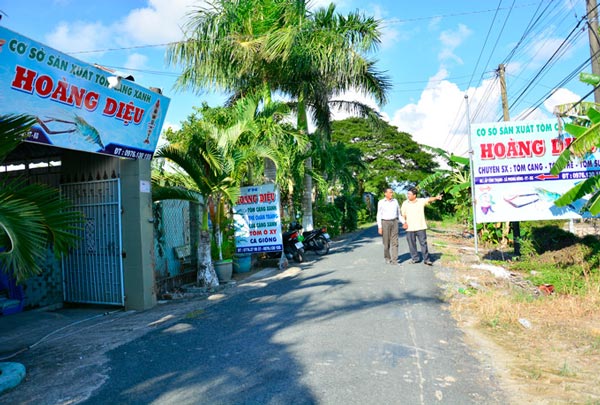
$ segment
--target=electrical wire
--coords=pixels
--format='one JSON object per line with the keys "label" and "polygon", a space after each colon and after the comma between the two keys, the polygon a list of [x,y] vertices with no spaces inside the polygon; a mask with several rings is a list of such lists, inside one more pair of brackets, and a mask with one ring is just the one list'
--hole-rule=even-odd
{"label": "electrical wire", "polygon": [[[439,15],[412,18],[408,19],[390,19],[388,23],[392,25],[398,24],[402,24],[408,22],[413,22],[426,20],[430,20],[440,18],[454,17],[468,15],[480,14],[494,12],[500,10],[506,10],[504,9],[500,9],[496,8],[496,10],[492,9],[483,10],[467,12],[458,13],[454,13]],[[522,8],[531,7],[537,3],[529,3],[514,8]]]}
{"label": "electrical wire", "polygon": [[536,15],[544,1],[545,0],[541,0],[536,11],[529,22],[526,28],[521,37],[517,43],[501,63],[507,65],[512,59],[515,55],[518,49],[522,49],[526,39],[532,32],[535,26],[541,23],[542,18],[546,13],[553,1],[548,2],[545,9],[536,17]]}
{"label": "electrical wire", "polygon": [[[510,108],[513,109],[519,105],[521,99],[525,97],[532,85],[537,83],[543,77],[548,73],[551,68],[557,64],[559,59],[567,53],[580,39],[581,35],[583,35],[583,31],[578,31],[577,28],[587,16],[587,14],[579,20],[575,28],[571,30],[569,39],[564,41],[555,52],[555,54],[550,60],[546,62],[545,66],[541,69],[531,78],[527,80],[527,85],[517,91],[520,97],[514,100],[513,101]],[[542,49],[544,45],[537,45],[538,51]],[[577,31],[574,35],[573,36],[573,31]],[[522,70],[525,71],[526,67]],[[520,78],[519,74],[518,78]]]}
{"label": "electrical wire", "polygon": [[[474,68],[471,74],[470,79],[467,85],[467,89],[470,88],[481,58],[485,49],[488,40],[491,33],[499,11],[501,9],[502,1],[504,0],[500,0],[497,7],[493,18],[487,33],[485,40],[478,57]],[[452,129],[454,125],[457,121],[459,117],[461,110],[460,106],[459,106],[451,127],[451,132],[450,130],[441,144],[446,145],[449,140],[452,133]],[[513,3],[514,6],[514,0]]]}
{"label": "electrical wire", "polygon": [[[541,21],[543,21],[543,17],[549,12],[549,4],[545,7],[543,11],[536,16],[542,3],[540,2],[526,29],[518,43],[504,60],[507,63],[515,55],[517,50],[525,43],[525,39],[533,33],[534,27]],[[494,88],[497,87],[497,80],[490,82],[486,88],[483,95],[477,103],[471,118],[471,122],[478,122],[481,113],[486,110],[489,99],[494,92]],[[466,135],[455,137],[455,142],[454,142],[456,148],[462,142],[463,142]],[[455,131],[452,125],[449,135]],[[483,80],[484,75],[482,74],[481,80]],[[461,131],[465,133],[469,131]],[[492,53],[489,55],[493,55],[493,51]]]}
{"label": "electrical wire", "polygon": [[[520,118],[523,120],[533,113],[539,107],[548,99],[554,94],[556,88],[560,88],[572,80],[580,73],[583,68],[590,63],[593,58],[599,56],[600,52],[596,52],[596,53],[592,58],[592,56],[578,66],[554,88],[543,96],[536,102],[528,113]],[[589,94],[581,99],[576,105],[585,99]]]}
{"label": "electrical wire", "polygon": [[480,60],[482,56],[493,27],[496,20],[497,15],[503,0],[500,0],[493,18],[485,38],[484,43],[478,57],[474,68],[472,73],[471,78],[467,87],[469,88],[471,85],[472,80],[478,67]]}
{"label": "electrical wire", "polygon": [[550,64],[558,59],[557,55],[562,51],[565,44],[567,44],[570,37],[574,34],[581,24],[582,20],[580,20],[567,37],[560,45],[557,49],[539,70],[532,80],[528,84],[511,103],[509,106],[509,112],[535,83],[545,71],[549,68]]}

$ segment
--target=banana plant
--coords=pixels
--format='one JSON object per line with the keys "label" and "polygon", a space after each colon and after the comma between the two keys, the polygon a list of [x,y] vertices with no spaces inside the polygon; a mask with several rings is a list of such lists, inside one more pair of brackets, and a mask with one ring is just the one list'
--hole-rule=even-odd
{"label": "banana plant", "polygon": [[[565,124],[564,130],[575,138],[563,151],[556,161],[551,170],[551,174],[558,175],[572,159],[583,159],[592,152],[596,151],[600,143],[600,105],[593,103],[578,103],[577,106],[570,104],[559,106],[555,109],[559,116],[573,118],[573,122]],[[581,210],[584,212],[588,211],[593,215],[600,214],[600,176],[593,176],[578,184],[565,193],[554,202],[557,207],[567,206],[591,193],[591,197]],[[600,76],[587,73],[580,74],[580,81],[596,86],[600,85]]]}
{"label": "banana plant", "polygon": [[471,188],[470,162],[468,158],[451,154],[440,148],[429,147],[424,145],[423,148],[429,150],[445,161],[449,169],[440,169],[420,182],[418,186],[421,189],[430,189],[432,194],[444,193],[450,196],[450,198],[444,198],[445,202],[451,204],[453,210],[467,225],[471,204],[470,186]]}

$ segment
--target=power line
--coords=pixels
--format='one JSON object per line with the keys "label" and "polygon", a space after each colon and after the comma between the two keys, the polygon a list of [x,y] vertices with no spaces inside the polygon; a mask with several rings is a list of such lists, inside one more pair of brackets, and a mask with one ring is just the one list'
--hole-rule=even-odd
{"label": "power line", "polygon": [[[429,16],[411,18],[403,19],[392,19],[388,20],[390,25],[400,24],[408,22],[415,22],[419,21],[436,19],[440,18],[455,17],[478,14],[482,14],[504,10],[507,8],[497,8],[495,9],[490,9],[474,11],[457,13],[444,14]],[[531,7],[537,3],[529,3],[514,8],[522,8]]]}
{"label": "power line", "polygon": [[135,49],[156,48],[174,45],[184,41],[177,41],[173,42],[159,44],[155,44],[139,45],[125,47],[115,48],[108,48],[96,50],[92,50],[78,51],[69,52],[66,54],[74,55],[81,54],[102,53],[120,51],[131,50]]}
{"label": "power line", "polygon": [[501,5],[503,0],[499,0],[498,6],[495,13],[485,38],[484,43],[478,57],[474,68],[472,73],[471,80],[469,83],[468,87],[470,87],[473,76],[474,76],[479,64],[482,55],[490,35],[493,27]]}
{"label": "power line", "polygon": [[[467,90],[470,88],[472,81],[479,64],[481,58],[485,49],[486,44],[492,30],[495,21],[502,4],[502,0],[500,0],[496,9],[491,23],[483,45],[480,52],[476,63],[467,86]],[[454,125],[457,121],[460,113],[460,107],[459,107],[455,116],[453,124],[450,128],[452,129]],[[444,145],[448,142],[451,135],[451,131],[446,136],[443,143]]]}
{"label": "power line", "polygon": [[542,67],[530,82],[511,104],[509,107],[509,111],[526,92],[526,91],[532,87],[534,83],[546,69],[547,69],[551,62],[555,61],[555,58],[559,53],[564,46],[568,43],[569,39],[576,31],[579,27],[583,20],[583,17],[576,25],[572,30],[567,37],[560,45],[545,64]]}
{"label": "power line", "polygon": [[[549,8],[547,7],[536,17],[532,17],[533,23],[529,24],[521,38],[518,44],[514,47],[509,56],[513,57],[518,49],[524,44],[524,40],[533,32],[533,29],[539,21],[542,21],[542,17],[548,12]],[[485,103],[492,93],[492,87],[488,85],[481,100],[478,104],[474,114],[471,118],[471,122],[475,122],[477,120],[478,116],[483,110]],[[546,62],[545,66],[552,66],[552,61],[556,61],[559,57],[563,56],[566,48],[564,45],[572,34],[577,28],[581,21],[579,21],[576,26],[571,32],[567,38],[555,52],[548,62]],[[530,80],[525,90],[526,90],[532,86],[535,81],[541,77],[541,73],[545,73],[545,70],[541,70],[534,78]],[[456,147],[464,140],[465,134],[461,137],[456,137],[455,141]],[[568,81],[572,79],[573,73],[572,73],[564,80]],[[543,100],[540,104],[544,102],[549,96],[545,96]],[[504,61],[507,61],[511,58],[507,57]],[[540,7],[534,12],[537,13]],[[525,91],[521,92],[525,95]],[[489,82],[492,84],[495,82]],[[450,128],[454,128],[454,125]],[[451,131],[449,135],[453,132]]]}
{"label": "power line", "polygon": [[[528,113],[521,118],[524,119],[528,117],[532,112],[538,108],[549,98],[553,95],[556,89],[562,87],[569,82],[578,75],[585,66],[589,64],[592,59],[600,54],[600,51],[595,54],[595,55],[590,57],[574,69],[572,70],[570,74],[560,81],[552,90],[548,92],[543,96],[536,102]],[[594,91],[581,98],[577,105],[590,95]]]}
{"label": "power line", "polygon": [[[441,14],[437,15],[412,18],[410,19],[383,19],[383,24],[381,26],[401,24],[407,22],[413,22],[440,18],[455,17],[496,12],[508,9],[506,8],[497,8],[495,9],[490,9],[466,12],[458,13]],[[165,43],[153,44],[135,45],[124,47],[99,49],[93,50],[85,50],[69,52],[68,54],[72,55],[111,52],[131,50],[135,49],[154,48],[164,47],[179,44],[177,43],[185,42],[185,39],[180,41],[174,41]],[[534,5],[537,3],[530,3],[514,7],[515,8],[526,8]],[[215,41],[211,39],[201,40],[196,39],[193,41],[206,41],[204,42]],[[221,39],[225,40],[226,38]]]}
{"label": "power line", "polygon": [[[537,79],[538,83],[541,77],[545,76],[558,61],[558,59],[569,51],[579,39],[581,33],[579,32],[563,45],[556,50],[559,52],[555,58],[548,64],[547,68],[537,73],[541,75]],[[529,61],[521,70],[522,73],[515,77],[519,78],[536,59],[536,56],[545,49],[552,39],[552,36],[548,33],[544,33],[544,40],[541,44],[539,41],[530,46],[535,46],[536,50],[534,55],[530,56]],[[527,80],[527,85],[525,85],[520,89],[515,92],[520,93],[526,90],[528,84],[537,81],[535,76]],[[551,22],[543,22],[541,14],[533,25],[544,24],[544,27],[548,25],[552,25]],[[557,12],[553,18],[559,18],[564,22],[564,13],[562,10]],[[516,55],[516,47],[511,53],[511,57],[505,59],[504,63],[509,64],[511,59]],[[516,107],[520,102],[516,102],[512,107]],[[542,13],[544,14],[548,12],[548,7]],[[533,31],[528,29],[528,33]],[[524,41],[519,42],[524,45]]]}
{"label": "power line", "polygon": [[508,64],[511,59],[519,48],[525,39],[531,32],[537,23],[542,17],[552,2],[550,1],[540,15],[534,20],[536,14],[540,8],[544,0],[541,0],[534,14],[528,24],[524,32],[519,40],[516,44],[511,51],[503,61],[502,64]]}

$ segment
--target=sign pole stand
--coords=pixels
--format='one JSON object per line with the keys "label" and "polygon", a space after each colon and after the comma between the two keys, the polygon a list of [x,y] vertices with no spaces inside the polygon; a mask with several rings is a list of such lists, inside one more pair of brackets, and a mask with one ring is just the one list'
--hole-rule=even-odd
{"label": "sign pole stand", "polygon": [[478,254],[478,237],[477,233],[476,212],[475,191],[473,157],[473,152],[471,138],[470,114],[469,109],[468,94],[465,94],[466,112],[466,120],[468,135],[468,149],[471,179],[471,188],[472,210],[473,218],[474,238],[474,242],[475,254]]}

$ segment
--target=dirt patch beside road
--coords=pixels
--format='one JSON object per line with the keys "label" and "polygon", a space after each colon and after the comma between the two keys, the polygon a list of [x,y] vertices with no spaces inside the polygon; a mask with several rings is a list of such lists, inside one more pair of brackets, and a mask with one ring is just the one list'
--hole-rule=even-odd
{"label": "dirt patch beside road", "polygon": [[[432,230],[428,233],[433,252],[441,253],[441,265],[450,270],[438,273],[444,279],[446,295],[452,313],[465,333],[466,339],[485,362],[495,369],[506,391],[512,398],[511,403],[552,404],[600,404],[600,294],[590,294],[586,296],[548,295],[539,292],[538,287],[525,280],[522,274],[507,271],[501,267],[474,268],[488,252],[480,247],[479,255],[475,255],[473,238],[464,238],[459,232]],[[572,245],[539,257],[540,261],[562,259],[576,262],[583,260],[582,246]]]}

